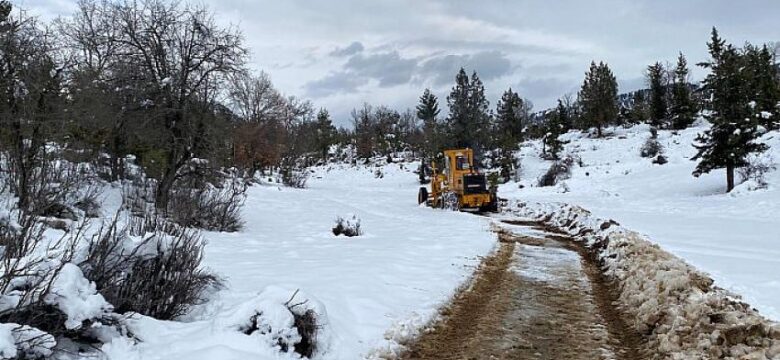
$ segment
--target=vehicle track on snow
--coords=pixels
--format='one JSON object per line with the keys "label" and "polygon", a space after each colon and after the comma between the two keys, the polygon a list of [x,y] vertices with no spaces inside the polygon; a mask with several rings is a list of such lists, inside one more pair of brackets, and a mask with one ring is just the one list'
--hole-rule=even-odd
{"label": "vehicle track on snow", "polygon": [[645,358],[642,337],[626,325],[623,314],[612,305],[616,295],[614,287],[606,280],[595,261],[581,245],[564,236],[550,233],[537,224],[513,222],[515,226],[534,227],[533,231],[512,232],[509,226],[498,230],[500,247],[479,266],[469,287],[457,294],[450,305],[442,311],[442,319],[415,341],[404,355],[404,359],[618,359],[632,360]]}

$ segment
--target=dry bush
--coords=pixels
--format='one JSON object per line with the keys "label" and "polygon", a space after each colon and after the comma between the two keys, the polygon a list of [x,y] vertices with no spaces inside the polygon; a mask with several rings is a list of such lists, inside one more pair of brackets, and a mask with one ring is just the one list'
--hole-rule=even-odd
{"label": "dry bush", "polygon": [[246,197],[247,184],[240,178],[232,178],[225,181],[224,185],[220,188],[207,184],[199,188],[193,188],[185,186],[174,188],[168,209],[168,213],[172,220],[183,226],[215,231],[235,232],[243,227],[240,211]]}
{"label": "dry bush", "polygon": [[[223,231],[232,232],[240,230],[243,225],[240,210],[245,200],[248,183],[244,178],[236,175],[219,174],[213,179],[205,179],[199,176],[192,176],[179,180],[173,188],[168,206],[165,212],[168,218],[180,226],[197,228],[214,231]],[[157,228],[155,224],[144,224],[151,222],[166,227],[174,226],[171,222],[164,220],[155,205],[156,181],[148,179],[124,184],[123,192],[123,207],[131,213],[130,227],[133,235],[142,235],[150,228]]]}
{"label": "dry bush", "polygon": [[[61,273],[74,257],[78,240],[82,238],[86,225],[82,225],[71,233],[51,242],[47,242],[43,235],[45,228],[33,215],[22,214],[17,224],[5,218],[0,227],[0,245],[3,251],[0,257],[0,317],[0,323],[11,323],[31,327],[40,335],[33,339],[28,339],[33,346],[36,340],[49,336],[66,336],[72,338],[86,338],[89,326],[68,326],[68,315],[52,301],[51,295],[64,296],[68,295],[56,293],[54,287]],[[92,318],[83,320],[88,325],[101,319]]]}
{"label": "dry bush", "polygon": [[333,235],[338,236],[343,235],[349,237],[354,237],[362,235],[361,223],[360,219],[354,215],[347,219],[340,217],[336,218],[336,225],[332,229]]}
{"label": "dry bush", "polygon": [[[116,220],[105,226],[90,240],[86,259],[79,264],[86,277],[95,282],[100,293],[121,313],[131,311],[161,319],[172,319],[185,314],[193,306],[201,304],[205,301],[205,295],[209,290],[221,286],[221,282],[216,276],[201,268],[201,264],[204,242],[198,232],[172,225],[167,225],[164,219],[157,217],[151,217],[137,222],[124,229],[118,229]],[[137,244],[130,240],[130,230],[131,226],[136,232],[146,234],[145,238]]]}
{"label": "dry bush", "polygon": [[99,192],[96,181],[96,177],[89,164],[79,164],[57,159],[54,154],[45,154],[29,169],[22,175],[15,171],[14,162],[11,162],[11,172],[8,180],[15,196],[19,198],[20,208],[26,212],[39,216],[73,220],[77,220],[79,210],[84,211],[86,216],[93,217],[99,212],[99,204],[97,200]]}
{"label": "dry bush", "polygon": [[282,182],[285,185],[294,188],[305,188],[309,177],[309,173],[306,169],[302,169],[295,167],[289,167],[285,166],[280,169],[280,174]]}
{"label": "dry bush", "polygon": [[768,184],[766,180],[766,174],[775,170],[776,166],[769,159],[752,156],[748,161],[748,165],[743,167],[738,170],[740,176],[743,182],[751,180],[755,182],[760,188],[765,188]]}
{"label": "dry bush", "polygon": [[571,168],[575,165],[575,160],[572,156],[567,156],[561,160],[553,162],[553,163],[546,173],[540,177],[538,184],[541,187],[549,186],[553,186],[557,184],[560,180],[568,179],[571,175]]}
{"label": "dry bush", "polygon": [[[318,306],[307,299],[299,300],[299,293],[297,289],[287,301],[277,303],[269,303],[269,299],[264,299],[264,305],[255,308],[252,315],[246,320],[241,319],[240,323],[236,324],[236,329],[247,335],[252,335],[262,337],[271,342],[276,344],[283,353],[295,353],[305,358],[310,358],[323,349],[318,348],[322,345],[320,336],[326,322],[318,313]],[[292,319],[292,323],[288,323],[284,320],[278,321],[288,316]]]}

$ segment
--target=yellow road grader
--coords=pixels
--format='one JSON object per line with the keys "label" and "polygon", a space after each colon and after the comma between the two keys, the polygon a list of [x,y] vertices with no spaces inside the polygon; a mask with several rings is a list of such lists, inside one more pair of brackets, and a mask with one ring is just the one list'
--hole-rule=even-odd
{"label": "yellow road grader", "polygon": [[437,208],[466,211],[496,212],[498,208],[498,201],[495,189],[488,186],[486,176],[478,171],[474,165],[474,154],[472,149],[464,149],[444,150],[444,169],[438,169],[436,163],[432,161],[431,168],[432,169],[430,192],[427,187],[420,187],[418,194],[418,203]]}

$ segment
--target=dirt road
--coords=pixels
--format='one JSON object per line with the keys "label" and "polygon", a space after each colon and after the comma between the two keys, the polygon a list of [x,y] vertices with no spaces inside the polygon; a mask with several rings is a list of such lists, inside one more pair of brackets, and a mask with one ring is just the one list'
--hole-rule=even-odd
{"label": "dirt road", "polygon": [[404,359],[643,359],[641,337],[624,325],[623,315],[612,306],[613,290],[583,249],[569,239],[537,229],[531,230],[531,224],[507,225],[499,233],[501,243],[498,251],[483,261],[470,287],[458,294],[450,306],[443,311],[443,319],[411,345]]}

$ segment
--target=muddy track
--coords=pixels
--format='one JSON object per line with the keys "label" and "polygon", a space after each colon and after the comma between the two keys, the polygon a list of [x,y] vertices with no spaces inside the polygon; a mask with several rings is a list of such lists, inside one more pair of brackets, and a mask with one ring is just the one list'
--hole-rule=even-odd
{"label": "muddy track", "polygon": [[442,312],[442,319],[412,344],[403,359],[644,359],[642,337],[626,326],[622,313],[613,306],[616,292],[612,284],[607,281],[584,247],[562,235],[545,232],[535,223],[514,224],[538,229],[532,237],[526,232],[516,234],[508,230],[499,230],[500,247],[495,253],[485,259],[475,273],[470,287],[460,292]]}

